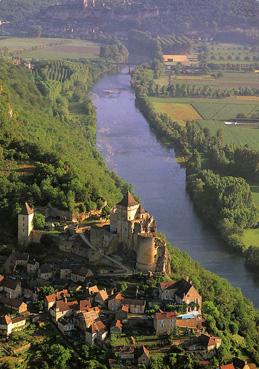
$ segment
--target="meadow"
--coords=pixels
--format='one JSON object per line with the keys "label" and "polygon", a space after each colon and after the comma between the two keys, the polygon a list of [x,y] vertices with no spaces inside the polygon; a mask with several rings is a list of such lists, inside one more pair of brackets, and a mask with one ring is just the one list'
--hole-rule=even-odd
{"label": "meadow", "polygon": [[70,59],[93,58],[99,57],[100,53],[100,46],[94,43],[88,41],[73,39],[45,38],[0,38],[0,49],[7,48],[8,50],[8,56],[19,56],[25,59],[43,59],[47,60],[62,59]]}

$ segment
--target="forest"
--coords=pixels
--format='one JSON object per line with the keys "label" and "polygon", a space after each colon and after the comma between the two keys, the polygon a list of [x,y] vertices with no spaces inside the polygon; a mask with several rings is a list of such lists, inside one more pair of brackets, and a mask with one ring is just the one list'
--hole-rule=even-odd
{"label": "forest", "polygon": [[[0,137],[0,198],[1,210],[0,214],[3,227],[2,238],[8,237],[9,230],[16,231],[16,217],[22,202],[27,201],[34,205],[45,205],[50,202],[59,208],[87,212],[93,209],[101,209],[106,205],[111,206],[120,198],[122,188],[126,185],[121,182],[115,174],[109,172],[95,146],[95,111],[93,105],[87,97],[87,92],[92,84],[101,73],[110,70],[109,64],[102,63],[72,62],[40,62],[35,65],[33,72],[27,70],[23,66],[18,67],[6,62],[0,61],[0,120],[1,124]],[[5,228],[5,223],[9,216],[9,226]]]}

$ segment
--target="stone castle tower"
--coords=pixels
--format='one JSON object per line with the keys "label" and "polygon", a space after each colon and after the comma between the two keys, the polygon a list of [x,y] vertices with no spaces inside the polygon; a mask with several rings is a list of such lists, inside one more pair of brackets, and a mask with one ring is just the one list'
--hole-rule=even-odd
{"label": "stone castle tower", "polygon": [[132,249],[136,252],[137,260],[136,269],[144,271],[155,271],[157,263],[157,248],[155,235],[156,229],[156,223],[154,219],[133,196],[129,191],[122,200],[122,201],[115,206],[110,215],[110,232],[117,235],[119,242],[125,245],[130,249]]}
{"label": "stone castle tower", "polygon": [[22,210],[18,216],[18,243],[21,245],[26,245],[30,242],[33,229],[34,210],[33,209],[27,202],[22,206]]}

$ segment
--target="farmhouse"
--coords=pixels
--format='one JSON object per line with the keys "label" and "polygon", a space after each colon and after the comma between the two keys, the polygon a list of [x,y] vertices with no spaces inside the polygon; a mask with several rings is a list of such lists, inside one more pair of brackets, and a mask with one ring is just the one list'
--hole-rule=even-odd
{"label": "farmhouse", "polygon": [[163,57],[163,61],[165,65],[175,65],[179,63],[181,64],[185,64],[185,65],[189,64],[189,59],[187,55],[185,54],[164,54]]}

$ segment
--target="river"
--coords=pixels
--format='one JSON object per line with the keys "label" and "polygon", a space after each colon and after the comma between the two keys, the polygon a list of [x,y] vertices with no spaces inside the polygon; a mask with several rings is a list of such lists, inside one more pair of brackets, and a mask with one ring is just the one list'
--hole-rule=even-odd
{"label": "river", "polygon": [[200,219],[194,210],[192,203],[185,189],[185,170],[176,162],[174,151],[163,146],[156,138],[145,119],[135,106],[135,95],[130,86],[130,76],[126,74],[105,75],[94,87],[92,91],[92,99],[97,111],[97,147],[106,160],[110,169],[115,171],[123,178],[134,186],[134,192],[141,197],[144,207],[153,214],[157,221],[159,230],[165,234],[171,243],[184,250],[209,270],[227,279],[235,286],[241,288],[244,294],[254,302],[259,309],[259,275],[252,274],[246,267],[242,257],[233,253],[224,245],[215,232]]}

